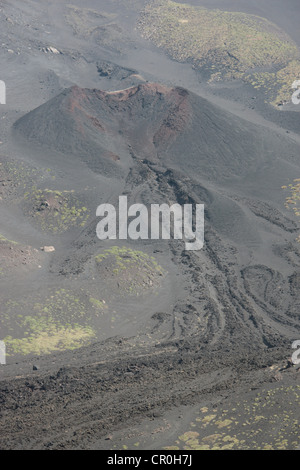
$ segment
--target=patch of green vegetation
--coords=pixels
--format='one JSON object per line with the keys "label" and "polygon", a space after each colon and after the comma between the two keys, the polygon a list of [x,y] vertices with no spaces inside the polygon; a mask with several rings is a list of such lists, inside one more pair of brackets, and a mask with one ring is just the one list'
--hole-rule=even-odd
{"label": "patch of green vegetation", "polygon": [[62,233],[73,227],[85,227],[89,217],[89,210],[81,204],[73,191],[60,191],[53,189],[42,189],[38,186],[44,186],[46,181],[51,183],[55,177],[49,168],[43,170],[34,168],[23,162],[8,161],[0,162],[0,176],[5,183],[0,192],[0,198],[8,199],[18,204],[21,203],[24,207],[24,212],[33,217],[36,222],[41,228],[44,231],[56,234]]}
{"label": "patch of green vegetation", "polygon": [[[47,354],[53,351],[72,349],[88,344],[96,335],[95,319],[106,309],[104,302],[90,296],[82,290],[75,293],[66,289],[52,290],[49,295],[43,300],[30,303],[31,299],[22,299],[22,303],[12,300],[3,303],[0,321],[0,330],[6,332],[5,340],[8,355],[21,354]],[[31,311],[30,315],[23,314],[25,304]]]}
{"label": "patch of green vegetation", "polygon": [[86,326],[84,327],[80,325],[64,326],[58,323],[51,321],[36,320],[35,318],[27,317],[26,321],[32,323],[31,326],[33,332],[28,336],[19,339],[8,336],[4,339],[9,354],[19,354],[26,355],[30,354],[43,355],[57,351],[72,350],[88,343],[96,336],[92,328]]}
{"label": "patch of green vegetation", "polygon": [[229,410],[222,409],[212,415],[208,408],[200,410],[195,418],[196,423],[190,423],[190,430],[180,435],[174,444],[164,448],[166,450],[251,450],[266,450],[270,449],[279,450],[294,449],[299,446],[298,435],[299,422],[294,413],[295,408],[300,402],[300,385],[292,385],[288,387],[284,386],[262,391],[255,397],[237,403]]}
{"label": "patch of green vegetation", "polygon": [[94,298],[90,298],[89,300],[91,304],[97,308],[97,309],[101,309],[101,311],[104,307],[105,308],[104,302]]}
{"label": "patch of green vegetation", "polygon": [[7,175],[13,181],[14,185],[21,185],[24,189],[29,180],[35,177],[39,176],[39,172],[36,168],[30,167],[23,162],[5,161],[0,164],[2,169]]}
{"label": "patch of green vegetation", "polygon": [[27,204],[27,211],[32,215],[43,231],[50,232],[54,234],[59,234],[65,232],[69,229],[76,226],[83,227],[86,225],[89,217],[89,212],[87,208],[83,206],[81,206],[73,194],[73,191],[61,191],[46,189],[43,190],[36,187],[33,187],[31,192],[25,193],[24,198],[30,204]]}
{"label": "patch of green vegetation", "polygon": [[159,266],[154,257],[150,257],[146,252],[131,249],[131,248],[115,246],[105,250],[103,254],[96,256],[96,260],[98,263],[105,259],[107,259],[112,256],[114,257],[117,265],[121,270],[125,270],[139,262],[143,262],[147,266],[153,265],[158,271],[162,272],[162,268]]}
{"label": "patch of green vegetation", "polygon": [[[157,0],[147,5],[142,14],[139,23],[139,27],[144,37],[154,42],[157,46],[162,48],[174,59],[181,62],[191,62],[195,68],[201,70],[209,83],[221,80],[243,79],[255,87],[263,89],[269,102],[276,104],[287,99],[291,84],[299,77],[299,50],[290,37],[272,23],[263,18],[253,15],[237,12],[229,12],[192,6],[185,4],[176,3],[170,0]],[[265,69],[261,72],[255,72],[257,68]]]}
{"label": "patch of green vegetation", "polygon": [[5,160],[0,163],[0,176],[2,181],[2,185],[0,191],[0,199],[4,199],[13,200],[14,202],[18,202],[22,199],[24,192],[29,185],[32,184],[32,181],[42,177],[42,173],[36,169],[21,161],[11,161]]}
{"label": "patch of green vegetation", "polygon": [[158,279],[164,274],[164,270],[157,262],[155,258],[142,251],[134,250],[130,248],[124,247],[113,246],[95,257],[97,267],[99,271],[105,270],[105,276],[109,275],[114,279],[116,279],[121,290],[123,290],[130,294],[138,294],[146,288],[159,285]]}
{"label": "patch of green vegetation", "polygon": [[291,97],[293,93],[292,85],[296,78],[300,78],[300,60],[292,60],[284,67],[272,72],[258,72],[245,76],[245,81],[251,84],[256,89],[263,90],[266,95],[267,100],[266,101],[271,103],[275,107],[291,102]]}

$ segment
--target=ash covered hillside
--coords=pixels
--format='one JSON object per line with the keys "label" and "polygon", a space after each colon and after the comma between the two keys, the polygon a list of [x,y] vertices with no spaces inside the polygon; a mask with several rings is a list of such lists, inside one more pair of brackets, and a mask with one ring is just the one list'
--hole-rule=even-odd
{"label": "ash covered hillside", "polygon": [[82,89],[76,86],[66,90],[45,104],[22,117],[14,126],[16,132],[32,143],[36,142],[56,152],[81,159],[87,163],[92,170],[112,175],[128,167],[130,160],[127,146],[130,146],[139,159],[147,159],[153,163],[162,162],[166,165],[175,166],[193,174],[197,173],[197,178],[204,178],[217,183],[233,177],[243,177],[250,173],[257,174],[268,165],[278,164],[278,159],[285,161],[287,165],[297,164],[295,157],[295,148],[286,140],[281,139],[275,134],[239,119],[215,106],[204,99],[182,88],[169,88],[161,85],[149,83],[114,92],[105,92],[94,89]]}

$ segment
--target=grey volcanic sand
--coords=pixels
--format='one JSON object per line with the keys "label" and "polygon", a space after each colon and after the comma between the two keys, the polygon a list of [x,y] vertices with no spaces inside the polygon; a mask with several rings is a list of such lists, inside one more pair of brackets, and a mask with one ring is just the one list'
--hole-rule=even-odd
{"label": "grey volcanic sand", "polygon": [[[295,241],[298,231],[297,221],[284,205],[287,194],[281,188],[300,176],[298,111],[279,112],[262,105],[250,110],[246,88],[238,99],[229,91],[220,97],[201,83],[189,64],[175,63],[140,37],[134,26],[139,12],[145,2],[85,2],[84,6],[99,12],[81,11],[80,15],[63,1],[19,1],[3,3],[0,30],[1,79],[7,81],[7,106],[1,106],[1,174],[0,234],[1,278],[1,338],[10,335],[22,338],[28,332],[20,320],[40,310],[57,323],[92,327],[95,333],[88,345],[46,355],[20,351],[8,357],[7,366],[0,366],[0,449],[91,448],[102,449],[184,447],[233,448],[298,448],[298,377],[296,367],[284,369],[292,353],[291,342],[299,337],[299,245]],[[128,194],[129,203],[205,203],[206,213],[206,236],[204,250],[187,253],[181,241],[99,241],[96,236],[96,207],[102,203],[117,203],[119,194]],[[263,15],[289,32],[297,42],[296,2],[265,2],[241,4],[242,11]],[[55,246],[53,253],[40,251],[42,246]],[[97,256],[105,254],[105,261],[97,264]],[[230,10],[235,2],[221,3]]]}

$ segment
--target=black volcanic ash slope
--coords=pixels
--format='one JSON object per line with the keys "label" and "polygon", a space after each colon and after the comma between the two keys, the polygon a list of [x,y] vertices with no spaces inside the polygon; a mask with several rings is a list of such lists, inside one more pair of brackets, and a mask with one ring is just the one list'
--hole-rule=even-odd
{"label": "black volcanic ash slope", "polygon": [[122,91],[114,92],[103,92],[98,90],[82,89],[74,86],[23,117],[15,125],[15,130],[31,142],[37,142],[53,150],[81,158],[94,170],[104,173],[113,174],[127,167],[128,159],[127,144],[131,145],[135,153],[142,159],[148,159],[154,162],[161,158],[167,165],[176,165],[218,183],[225,177],[246,175],[248,171],[265,161],[266,155],[272,151],[272,158],[281,157],[284,148],[279,139],[270,138],[271,149],[265,152],[265,146],[268,139],[258,127],[244,123],[240,120],[216,107],[192,93],[180,88],[169,88],[155,84],[143,84]]}

